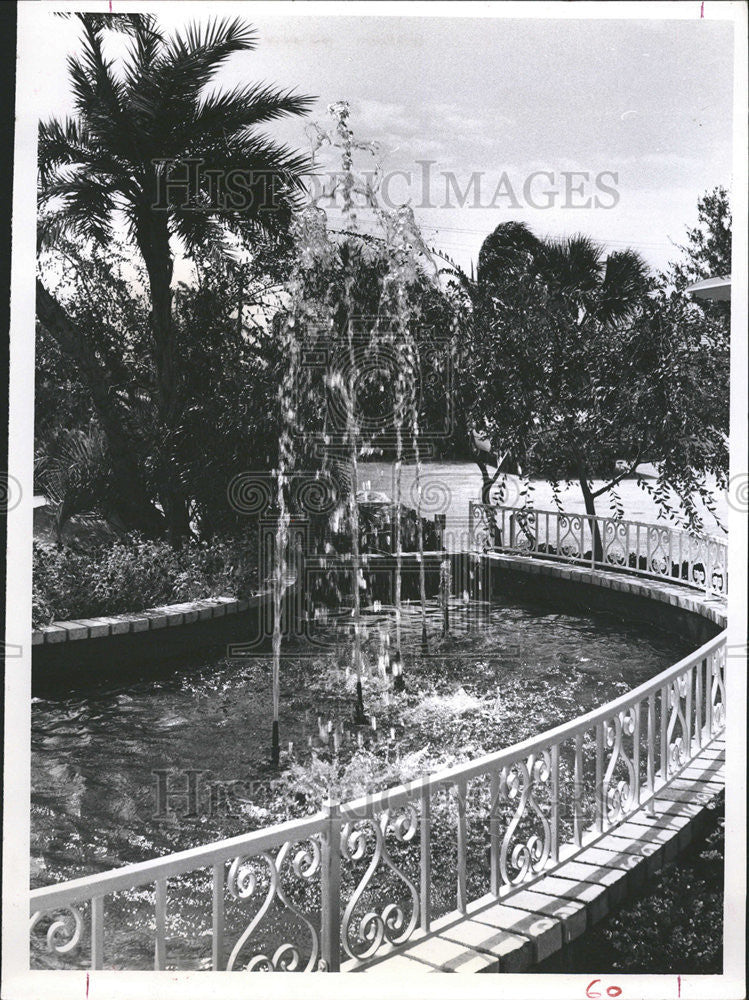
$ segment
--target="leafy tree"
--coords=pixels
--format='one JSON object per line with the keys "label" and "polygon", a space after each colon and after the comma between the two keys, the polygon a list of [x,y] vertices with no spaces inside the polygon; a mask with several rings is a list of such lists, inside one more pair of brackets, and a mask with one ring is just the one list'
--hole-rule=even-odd
{"label": "leafy tree", "polygon": [[[604,258],[600,248],[583,236],[554,243],[539,241],[522,224],[499,227],[485,242],[479,260],[470,339],[461,366],[465,401],[475,427],[490,440],[494,450],[517,464],[527,477],[538,476],[556,485],[560,479],[579,479],[588,515],[596,515],[596,499],[609,493],[615,515],[622,512],[615,486],[641,462],[654,461],[661,471],[653,495],[664,511],[676,517],[668,503],[672,490],[680,497],[690,525],[699,521],[692,494],[699,492],[710,501],[704,478],[711,473],[724,478],[726,466],[728,359],[725,329],[682,300],[670,303],[651,295],[645,265],[629,250]],[[594,490],[592,479],[608,472],[610,478]],[[614,474],[617,460],[626,462],[625,470]]]}
{"label": "leafy tree", "polygon": [[[617,455],[601,454],[599,430],[592,425],[606,384],[596,370],[606,357],[605,342],[610,332],[625,325],[643,301],[647,287],[646,267],[638,255],[628,250],[604,257],[599,246],[583,235],[563,240],[540,241],[522,222],[500,225],[485,241],[479,255],[474,303],[474,325],[479,339],[489,338],[500,357],[507,352],[507,367],[500,382],[508,392],[506,416],[500,428],[488,409],[480,422],[492,433],[499,455],[508,453],[525,465],[532,456],[556,481],[560,469],[579,478],[588,514],[595,514],[595,499],[590,484],[595,467],[613,467]],[[481,388],[477,400],[491,401],[491,383],[479,373],[485,350],[473,353],[471,374]],[[610,441],[609,450],[620,442]]]}
{"label": "leafy tree", "polygon": [[[180,350],[172,284],[174,256],[180,249],[190,256],[212,250],[225,254],[234,246],[231,237],[251,244],[261,234],[284,238],[307,163],[305,158],[259,134],[258,128],[281,117],[305,114],[313,99],[260,84],[241,85],[229,91],[209,90],[217,72],[234,53],[255,49],[256,33],[240,20],[211,22],[206,28],[193,26],[166,39],[150,15],[120,15],[110,23],[100,15],[79,15],[84,31],[81,51],[69,60],[77,117],[42,123],[39,132],[40,232],[47,244],[65,234],[107,247],[118,224],[123,222],[144,266],[149,309],[147,350],[152,363],[153,397],[163,442],[158,453],[158,509],[135,485],[131,504],[141,525],[154,533],[163,519],[173,541],[189,532],[189,503],[175,455],[175,443],[184,405],[178,374]],[[134,474],[133,442],[124,439],[122,415],[110,399],[112,382],[106,361],[89,343],[87,331],[74,323],[43,282],[37,282],[38,318],[63,351],[78,363],[91,387],[93,400],[117,462]],[[130,35],[129,54],[118,68],[104,53],[103,34],[109,23]],[[243,180],[238,194],[221,186],[230,178]]]}
{"label": "leafy tree", "polygon": [[[114,244],[106,251],[93,245],[87,251],[61,236],[54,252],[43,255],[42,266],[56,281],[53,295],[44,287],[38,288],[38,303],[45,311],[46,321],[37,324],[35,427],[38,487],[64,506],[67,516],[93,510],[109,520],[153,537],[164,531],[164,519],[147,468],[157,464],[160,435],[146,415],[149,406],[151,378],[148,362],[148,305],[130,277],[122,272],[128,261]],[[110,469],[108,477],[84,475],[87,482],[109,483],[108,495],[88,496],[78,490],[76,504],[63,492],[63,483],[74,483],[83,473],[72,468],[83,454],[79,447],[70,448],[71,435],[87,436],[93,420],[103,433],[103,439],[97,439],[97,453]]]}
{"label": "leafy tree", "polygon": [[[161,513],[153,501],[162,491],[160,456],[163,432],[158,406],[154,364],[148,349],[150,334],[148,303],[126,254],[112,245],[107,253],[94,247],[84,252],[68,243],[45,255],[50,271],[57,270],[63,248],[67,267],[55,289],[55,301],[72,324],[85,331],[91,358],[106,377],[89,379],[40,324],[38,332],[36,416],[36,485],[54,501],[61,530],[70,515],[94,512],[122,530],[133,529],[154,537],[162,533]],[[281,353],[269,324],[261,321],[272,277],[257,271],[255,259],[242,264],[209,255],[195,257],[196,281],[175,288],[174,323],[181,349],[174,369],[180,388],[180,416],[173,430],[172,454],[181,487],[189,500],[191,531],[204,539],[240,527],[227,498],[227,485],[238,472],[266,468],[276,462],[279,416],[276,388],[280,377]],[[145,508],[153,513],[155,529],[141,515]],[[96,401],[101,385],[107,386],[106,399]],[[143,497],[144,508],[132,503],[137,494]]]}
{"label": "leafy tree", "polygon": [[[659,292],[666,297],[671,294],[682,294],[688,285],[705,278],[731,276],[732,219],[728,193],[723,187],[716,187],[698,200],[698,226],[687,229],[687,244],[676,246],[682,252],[682,260],[671,263],[665,273],[656,278],[655,284]],[[695,297],[692,301],[704,315],[721,319],[728,325],[730,318],[730,303]]]}
{"label": "leafy tree", "polygon": [[685,259],[670,265],[668,276],[677,289],[681,290],[689,284],[704,278],[731,275],[732,219],[728,192],[720,185],[697,200],[698,225],[687,229],[687,244],[677,246]]}

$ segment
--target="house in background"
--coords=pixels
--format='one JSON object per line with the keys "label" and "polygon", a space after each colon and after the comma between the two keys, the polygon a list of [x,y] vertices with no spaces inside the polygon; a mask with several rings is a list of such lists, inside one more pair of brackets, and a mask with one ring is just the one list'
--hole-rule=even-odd
{"label": "house in background", "polygon": [[689,293],[694,295],[698,298],[716,301],[730,301],[731,297],[731,275],[720,277],[712,277],[700,280],[688,286],[685,290]]}

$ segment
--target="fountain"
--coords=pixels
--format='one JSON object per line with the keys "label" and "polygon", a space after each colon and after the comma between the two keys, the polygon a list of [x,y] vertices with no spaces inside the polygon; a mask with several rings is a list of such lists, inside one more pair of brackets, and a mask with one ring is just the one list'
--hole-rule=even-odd
{"label": "fountain", "polygon": [[[358,727],[370,724],[364,706],[362,647],[362,591],[367,587],[360,545],[359,486],[358,457],[378,434],[363,425],[357,393],[362,366],[378,366],[378,349],[386,343],[397,362],[390,432],[394,437],[393,543],[396,557],[393,606],[394,645],[385,644],[394,692],[405,690],[402,644],[403,561],[402,468],[405,457],[413,459],[415,474],[414,489],[422,651],[428,652],[422,494],[422,466],[417,388],[418,350],[415,332],[419,318],[408,289],[432,262],[409,207],[387,211],[377,199],[381,170],[377,161],[373,172],[356,168],[355,156],[361,152],[377,159],[377,145],[356,140],[349,126],[349,107],[344,101],[330,106],[331,128],[314,125],[310,132],[313,160],[326,145],[340,155],[340,166],[328,196],[341,194],[341,230],[330,230],[327,213],[319,206],[323,193],[311,198],[294,220],[293,236],[297,250],[295,269],[288,286],[289,304],[280,329],[288,365],[279,391],[282,417],[276,497],[277,518],[273,575],[273,724],[271,758],[276,765],[279,760],[280,734],[278,724],[280,669],[284,616],[284,594],[289,585],[287,558],[290,516],[288,493],[290,477],[302,458],[293,441],[306,433],[303,410],[310,403],[301,399],[302,377],[299,352],[327,337],[344,362],[326,372],[325,390],[336,395],[345,418],[343,428],[330,427],[330,416],[324,406],[322,444],[310,456],[325,469],[335,466],[345,469],[347,495],[345,506],[339,503],[332,516],[340,518],[344,506],[350,538],[351,654],[356,686],[353,720]],[[386,264],[377,310],[364,318],[358,311],[352,248],[357,240],[364,244],[375,243]],[[364,206],[382,234],[375,238],[360,229],[358,208]],[[328,271],[338,279],[337,298],[316,279]],[[361,353],[362,318],[365,343]]]}

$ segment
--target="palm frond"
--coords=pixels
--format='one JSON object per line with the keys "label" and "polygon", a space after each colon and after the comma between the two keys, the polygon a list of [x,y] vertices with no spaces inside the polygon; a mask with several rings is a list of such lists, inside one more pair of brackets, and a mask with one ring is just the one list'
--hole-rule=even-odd
{"label": "palm frond", "polygon": [[67,118],[62,122],[55,119],[45,122],[40,122],[38,132],[38,165],[41,183],[44,185],[55,169],[62,165],[88,162],[93,154],[94,150],[92,137],[83,123],[75,119]]}
{"label": "palm frond", "polygon": [[501,223],[484,241],[479,254],[477,269],[477,281],[480,286],[510,273],[517,275],[527,270],[540,251],[541,243],[525,223],[514,222]]}
{"label": "palm frond", "polygon": [[602,270],[602,251],[599,245],[585,235],[545,241],[537,258],[538,273],[547,285],[563,294],[578,297],[594,292],[599,286]]}
{"label": "palm frond", "polygon": [[[65,172],[59,171],[45,187],[45,202],[59,202],[58,207],[49,214],[47,224],[59,227],[64,219],[66,232],[74,232],[103,244],[111,238],[112,215],[117,207],[118,186],[98,174],[73,168]],[[56,215],[58,221],[53,223]]]}
{"label": "palm frond", "polygon": [[238,52],[252,50],[256,46],[257,32],[239,18],[231,20],[221,19],[212,21],[203,27],[192,23],[183,34],[178,32],[165,44],[148,77],[148,85],[145,96],[154,103],[160,114],[169,116],[170,110],[194,106],[205,86],[210,83],[218,70],[230,56]]}
{"label": "palm frond", "polygon": [[164,36],[158,29],[155,18],[149,16],[140,18],[132,31],[132,41],[129,51],[129,58],[125,61],[124,70],[124,78],[126,86],[131,96],[138,91],[144,79],[152,69],[160,52],[163,50]]}
{"label": "palm frond", "polygon": [[89,29],[96,33],[106,30],[120,31],[126,34],[134,34],[141,26],[150,26],[152,30],[156,30],[156,21],[154,15],[135,13],[103,13],[55,11],[54,16],[66,19],[75,17]]}
{"label": "palm frond", "polygon": [[68,62],[77,112],[93,139],[106,147],[110,153],[126,161],[138,152],[138,134],[130,117],[126,113],[127,93],[125,85],[114,76],[112,62],[104,57],[99,34],[88,28],[80,55],[69,57]]}
{"label": "palm frond", "polygon": [[606,260],[604,277],[601,291],[602,307],[606,318],[623,318],[631,313],[632,309],[641,301],[647,290],[649,273],[647,265],[639,254],[631,250],[625,250],[610,254]]}
{"label": "palm frond", "polygon": [[237,87],[230,91],[210,93],[196,107],[192,119],[182,123],[181,134],[184,142],[190,142],[193,137],[220,135],[231,135],[283,117],[308,114],[316,98],[288,91],[282,91],[265,84],[253,84]]}

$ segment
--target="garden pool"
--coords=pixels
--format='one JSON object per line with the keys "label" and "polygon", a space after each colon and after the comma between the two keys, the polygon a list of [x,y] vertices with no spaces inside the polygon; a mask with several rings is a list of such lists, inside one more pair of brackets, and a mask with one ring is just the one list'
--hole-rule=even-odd
{"label": "garden pool", "polygon": [[[355,682],[348,652],[284,657],[281,669],[280,729],[283,752],[279,770],[269,766],[271,707],[270,658],[234,660],[203,653],[159,668],[134,666],[128,677],[32,701],[32,886],[46,885],[232,836],[319,807],[326,782],[339,777],[341,798],[360,793],[365,786],[386,787],[401,778],[509,746],[602,704],[657,674],[692,650],[689,640],[641,623],[633,624],[610,614],[563,612],[507,595],[493,605],[451,600],[451,636],[440,639],[442,613],[436,602],[428,603],[429,656],[421,651],[421,611],[417,603],[404,606],[403,625],[406,691],[397,694],[378,665],[379,629],[365,645],[364,702],[370,725],[355,727],[352,715]],[[371,615],[371,626],[385,618]]]}

